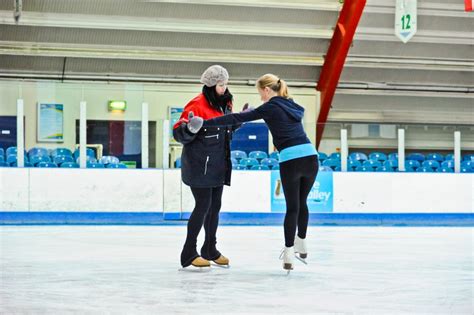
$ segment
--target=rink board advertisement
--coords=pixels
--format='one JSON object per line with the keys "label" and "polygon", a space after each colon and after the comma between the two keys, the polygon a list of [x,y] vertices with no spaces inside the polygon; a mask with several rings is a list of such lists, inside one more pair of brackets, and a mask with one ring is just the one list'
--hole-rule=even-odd
{"label": "rink board advertisement", "polygon": [[[307,200],[309,212],[322,212],[324,213],[333,212],[333,176],[332,172],[319,172]],[[272,171],[271,178],[271,212],[286,212],[286,207],[283,189],[281,182],[279,171]]]}

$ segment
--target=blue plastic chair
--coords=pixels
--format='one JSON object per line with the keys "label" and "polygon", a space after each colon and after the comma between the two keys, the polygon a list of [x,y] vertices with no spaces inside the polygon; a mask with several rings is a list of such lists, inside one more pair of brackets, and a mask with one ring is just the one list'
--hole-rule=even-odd
{"label": "blue plastic chair", "polygon": [[364,166],[361,166],[357,167],[355,171],[358,172],[373,172],[373,168],[371,167]]}
{"label": "blue plastic chair", "polygon": [[248,157],[251,158],[259,160],[259,161],[263,159],[268,157],[267,153],[266,153],[262,151],[253,151],[249,153]]}
{"label": "blue plastic chair", "polygon": [[405,167],[407,168],[409,167],[415,169],[421,166],[420,162],[416,160],[406,160],[405,163]]}
{"label": "blue plastic chair", "polygon": [[[79,168],[79,164],[78,164],[74,162],[64,162],[59,166],[62,168]],[[72,156],[71,157],[72,159]]]}
{"label": "blue plastic chair", "polygon": [[341,154],[338,152],[334,152],[330,154],[329,159],[339,159],[340,161],[341,157]]}
{"label": "blue plastic chair", "polygon": [[252,168],[250,167],[261,164],[258,161],[258,160],[251,158],[244,158],[242,159],[241,159],[239,164],[244,166],[248,168]]}
{"label": "blue plastic chair", "polygon": [[461,173],[474,173],[474,170],[466,167],[461,167]]}
{"label": "blue plastic chair", "polygon": [[229,160],[231,160],[231,164],[234,165],[235,165],[239,164],[238,160],[234,158],[230,157],[232,158]]}
{"label": "blue plastic chair", "polygon": [[102,156],[101,160],[100,158],[100,163],[101,163],[107,166],[109,164],[116,164],[120,163],[119,159],[117,157],[113,156]]}
{"label": "blue plastic chair", "polygon": [[361,166],[370,167],[373,169],[383,166],[382,165],[379,161],[374,160],[370,160],[370,159],[365,161],[361,164],[363,165]]}
{"label": "blue plastic chair", "polygon": [[182,162],[181,157],[180,157],[176,159],[174,164],[175,168],[181,168]]}
{"label": "blue plastic chair", "polygon": [[398,160],[398,153],[390,153],[388,156],[388,160]]}
{"label": "blue plastic chair", "polygon": [[352,160],[364,161],[368,160],[368,158],[366,154],[359,152],[354,152],[349,155],[349,158]]}
{"label": "blue plastic chair", "polygon": [[445,157],[445,161],[452,160],[454,160],[454,154],[447,154]]}
{"label": "blue plastic chair", "polygon": [[275,159],[271,158],[265,158],[260,161],[261,166],[262,165],[265,165],[271,168],[274,166],[279,164],[279,161]]}
{"label": "blue plastic chair", "polygon": [[125,164],[121,163],[110,163],[106,165],[106,168],[119,168],[123,169],[128,167]]}
{"label": "blue plastic chair", "polygon": [[319,171],[328,172],[333,172],[333,169],[331,167],[327,166],[321,166],[319,169]]}
{"label": "blue plastic chair", "polygon": [[462,167],[470,169],[474,169],[474,162],[469,160],[465,160],[461,162],[461,167]]}
{"label": "blue plastic chair", "polygon": [[392,168],[393,169],[399,168],[398,167],[398,160],[389,159],[385,161],[384,160],[383,166]]}
{"label": "blue plastic chair", "polygon": [[237,160],[238,161],[239,161],[244,158],[247,158],[247,156],[246,152],[239,150],[234,150],[232,151],[231,152],[231,157]]}
{"label": "blue plastic chair", "polygon": [[66,148],[57,148],[51,151],[51,157],[55,158],[57,156],[71,156],[72,158],[72,154],[71,150],[70,150]]}
{"label": "blue plastic chair", "polygon": [[324,161],[323,161],[322,165],[325,166],[331,167],[334,170],[336,167],[341,166],[341,161],[336,159],[329,158]]}
{"label": "blue plastic chair", "polygon": [[3,157],[5,160],[5,153],[3,148],[0,148],[0,157]]}
{"label": "blue plastic chair", "polygon": [[[97,162],[96,158],[92,157],[88,155],[86,157],[86,163],[97,163]],[[80,159],[78,156],[77,159],[74,161],[79,164],[80,164]]]}
{"label": "blue plastic chair", "polygon": [[425,155],[425,160],[432,160],[436,161],[440,163],[444,161],[444,158],[442,154],[438,153],[430,153]]}
{"label": "blue plastic chair", "polygon": [[405,172],[415,172],[415,168],[411,167],[406,167],[405,170]]}
{"label": "blue plastic chair", "polygon": [[273,151],[275,152],[271,152],[269,155],[269,158],[273,158],[274,159],[279,160],[279,152],[277,151]]}
{"label": "blue plastic chair", "polygon": [[434,170],[435,170],[440,167],[440,163],[438,161],[434,160],[426,160],[422,163],[422,167],[430,167]]}
{"label": "blue plastic chair", "polygon": [[382,162],[387,160],[387,155],[381,152],[374,152],[368,155],[370,160],[374,160]]}
{"label": "blue plastic chair", "polygon": [[328,159],[328,155],[326,153],[322,152],[318,152],[318,157],[321,162],[327,159]]}
{"label": "blue plastic chair", "polygon": [[420,162],[420,163],[424,161],[425,159],[424,155],[420,153],[412,153],[408,155],[406,159],[409,160],[414,160]]}
{"label": "blue plastic chair", "polygon": [[437,172],[446,173],[454,173],[454,170],[452,168],[446,167],[441,167],[437,169]]}
{"label": "blue plastic chair", "polygon": [[0,167],[9,167],[9,164],[4,161],[0,161]]}
{"label": "blue plastic chair", "polygon": [[94,163],[90,162],[86,164],[87,168],[104,168],[105,166],[101,163]]}
{"label": "blue plastic chair", "polygon": [[334,172],[341,172],[342,170],[341,166],[337,166],[334,170]]}
{"label": "blue plastic chair", "polygon": [[417,167],[416,172],[422,172],[429,173],[434,172],[434,169],[430,167],[424,166],[422,166],[418,168]]}
{"label": "blue plastic chair", "polygon": [[247,170],[247,167],[243,165],[238,164],[238,165],[233,166],[233,169],[238,170]]}
{"label": "blue plastic chair", "polygon": [[46,162],[42,161],[44,162],[39,162],[37,165],[37,167],[42,168],[56,168],[58,167],[57,164],[56,164],[52,162]]}
{"label": "blue plastic chair", "polygon": [[454,160],[447,160],[441,163],[441,168],[450,168],[454,169]]}
{"label": "blue plastic chair", "polygon": [[274,166],[270,169],[275,170],[280,170],[280,168],[279,164]]}
{"label": "blue plastic chair", "polygon": [[465,161],[470,161],[474,162],[474,154],[467,154],[463,156],[462,160]]}
{"label": "blue plastic chair", "polygon": [[[86,156],[89,156],[93,158],[96,158],[96,155],[94,150],[90,148],[86,148]],[[78,149],[77,148],[74,152],[74,159],[78,159],[80,154],[80,150]]]}
{"label": "blue plastic chair", "polygon": [[49,158],[49,153],[48,149],[39,147],[33,147],[35,148],[31,148],[28,152],[28,157],[30,158],[33,156],[48,156]]}
{"label": "blue plastic chair", "polygon": [[348,170],[351,169],[349,170],[354,170],[356,168],[360,166],[362,166],[361,162],[357,160],[348,159],[347,166],[348,166]]}
{"label": "blue plastic chair", "polygon": [[378,172],[391,172],[394,170],[390,167],[384,166],[379,166],[381,167],[377,167],[376,170]]}
{"label": "blue plastic chair", "polygon": [[38,166],[38,164],[43,162],[47,163],[51,162],[51,161],[49,157],[50,156],[34,155],[30,158],[30,163],[35,166]]}
{"label": "blue plastic chair", "polygon": [[59,155],[54,157],[54,162],[59,165],[66,162],[74,162],[72,155]]}
{"label": "blue plastic chair", "polygon": [[264,165],[254,165],[249,169],[252,170],[270,170],[270,168],[268,166]]}

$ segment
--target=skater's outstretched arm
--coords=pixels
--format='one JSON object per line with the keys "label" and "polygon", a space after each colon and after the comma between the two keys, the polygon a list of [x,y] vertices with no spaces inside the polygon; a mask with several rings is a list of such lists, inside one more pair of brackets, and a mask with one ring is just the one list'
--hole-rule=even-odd
{"label": "skater's outstretched arm", "polygon": [[216,127],[233,126],[238,125],[247,122],[262,119],[266,120],[271,119],[271,105],[269,103],[265,103],[257,108],[245,111],[239,113],[235,113],[222,116],[207,120],[205,120],[203,126],[205,127],[216,126]]}

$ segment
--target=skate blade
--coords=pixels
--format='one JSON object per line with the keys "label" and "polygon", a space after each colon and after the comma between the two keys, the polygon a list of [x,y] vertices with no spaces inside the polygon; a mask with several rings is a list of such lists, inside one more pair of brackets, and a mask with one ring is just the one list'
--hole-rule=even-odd
{"label": "skate blade", "polygon": [[179,268],[178,271],[187,272],[201,273],[208,272],[211,270],[210,266],[206,267],[202,267],[188,266],[189,267]]}
{"label": "skate blade", "polygon": [[211,262],[211,266],[214,267],[218,267],[224,269],[229,269],[230,267],[230,265],[226,264],[228,265],[223,265],[215,263],[216,262]]}
{"label": "skate blade", "polygon": [[295,255],[295,258],[306,265],[308,264],[305,259],[300,257],[297,255]]}

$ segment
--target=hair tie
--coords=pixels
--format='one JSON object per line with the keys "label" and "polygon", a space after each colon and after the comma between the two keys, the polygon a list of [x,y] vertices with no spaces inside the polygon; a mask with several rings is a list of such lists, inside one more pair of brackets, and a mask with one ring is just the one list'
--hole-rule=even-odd
{"label": "hair tie", "polygon": [[281,84],[281,80],[279,79],[278,78],[277,84]]}

